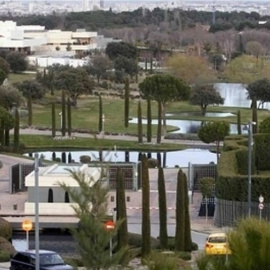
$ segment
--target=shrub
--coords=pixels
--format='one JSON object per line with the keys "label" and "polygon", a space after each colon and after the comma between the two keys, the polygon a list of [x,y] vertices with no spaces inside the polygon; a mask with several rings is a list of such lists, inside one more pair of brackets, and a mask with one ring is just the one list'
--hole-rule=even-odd
{"label": "shrub", "polygon": [[147,160],[148,168],[157,168],[159,164],[158,160],[153,158],[150,158]]}
{"label": "shrub", "polygon": [[2,250],[0,252],[0,262],[8,262],[10,260],[11,254],[9,254],[9,252]]}
{"label": "shrub", "polygon": [[9,222],[2,218],[0,218],[0,237],[7,239],[5,240],[10,240],[12,237],[12,228]]}
{"label": "shrub", "polygon": [[[133,248],[141,248],[142,244],[142,235],[133,233],[128,233],[128,245]],[[151,249],[159,249],[160,247],[159,240],[155,238],[151,237]]]}
{"label": "shrub", "polygon": [[2,262],[11,260],[10,259],[10,257],[14,256],[16,254],[16,250],[15,249],[10,242],[6,239],[2,237],[0,237],[0,261]]}
{"label": "shrub", "polygon": [[173,253],[166,253],[152,252],[149,256],[144,259],[143,260],[143,264],[147,266],[149,270],[173,270],[180,269],[184,270],[191,269],[190,265],[186,262],[181,259],[180,259]]}
{"label": "shrub", "polygon": [[90,163],[91,161],[91,157],[87,155],[84,155],[80,156],[80,162],[83,163]]}

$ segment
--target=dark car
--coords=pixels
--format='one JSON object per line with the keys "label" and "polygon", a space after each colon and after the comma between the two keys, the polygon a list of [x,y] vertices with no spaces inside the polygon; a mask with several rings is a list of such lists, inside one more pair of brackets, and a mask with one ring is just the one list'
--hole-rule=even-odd
{"label": "dark car", "polygon": [[[40,266],[40,270],[73,270],[73,267],[65,263],[58,253],[57,253],[53,251],[43,250],[39,250]],[[35,265],[36,251],[34,250],[26,250],[28,251],[23,251],[17,252],[10,262],[10,270],[28,270],[35,269]]]}

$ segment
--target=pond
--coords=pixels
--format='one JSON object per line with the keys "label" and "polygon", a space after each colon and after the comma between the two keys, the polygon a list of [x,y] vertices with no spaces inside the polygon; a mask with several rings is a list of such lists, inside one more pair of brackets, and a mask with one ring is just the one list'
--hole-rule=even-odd
{"label": "pond", "polygon": [[[167,119],[166,122],[167,125],[173,126],[177,128],[177,130],[169,133],[178,133],[182,134],[191,133],[197,133],[198,129],[199,129],[203,121],[193,120],[183,120],[171,119]],[[237,134],[237,124],[230,124],[230,133],[233,134]],[[130,120],[129,123],[138,123],[137,118],[134,118]],[[242,134],[247,134],[247,130],[244,130],[245,125],[243,125],[241,126],[242,130]],[[153,119],[152,122],[153,125],[157,125],[158,123],[157,119]],[[147,124],[147,120],[146,119],[142,119],[142,124]]]}
{"label": "pond", "polygon": [[[216,163],[217,159],[216,154],[204,149],[186,149],[181,151],[155,152],[147,153],[148,157],[152,156],[150,157],[157,159],[160,157],[161,163],[163,167],[173,167],[178,166],[183,168],[188,167],[189,161],[193,164],[208,164],[212,162]],[[118,151],[116,146],[114,151],[102,151],[102,153],[95,151],[69,151],[65,152],[66,162],[68,162],[68,160],[76,162],[80,162],[80,156],[85,155],[90,156],[92,161],[100,161],[100,156],[101,154],[104,161],[115,162],[138,162],[140,152],[136,151]],[[63,152],[58,152],[46,151],[44,152],[39,152],[38,154],[43,157],[47,160],[53,160],[53,152],[55,156],[61,160]],[[28,156],[31,154],[24,154]]]}
{"label": "pond", "polygon": [[[167,113],[166,116],[180,116],[178,117],[185,116],[183,117],[192,116],[197,116],[195,117],[200,116],[198,117],[202,116],[201,112],[182,112],[178,113]],[[224,117],[235,116],[235,114],[227,112],[206,112],[205,117]]]}

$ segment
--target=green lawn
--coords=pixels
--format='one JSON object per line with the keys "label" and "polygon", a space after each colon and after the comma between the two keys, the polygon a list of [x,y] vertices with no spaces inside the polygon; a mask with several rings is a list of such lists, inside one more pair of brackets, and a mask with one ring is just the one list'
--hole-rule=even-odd
{"label": "green lawn", "polygon": [[[98,129],[99,107],[99,102],[97,96],[81,96],[79,99],[77,108],[72,108],[72,127],[76,130],[80,129],[89,132],[96,132]],[[124,128],[124,100],[119,98],[108,98],[103,97],[103,112],[105,116],[105,120],[104,124],[105,132],[116,133],[137,134],[137,124],[129,124],[128,128]],[[43,101],[33,105],[33,127],[51,127],[51,105],[49,104],[51,97],[48,97]],[[199,115],[197,116],[181,116],[181,119],[186,120],[224,120],[233,123],[237,123],[237,114],[238,108],[210,106],[209,105],[208,112],[230,112],[234,114],[233,116],[221,118],[222,117],[204,117]],[[199,106],[193,106],[185,102],[175,102],[168,105],[167,112],[171,113],[192,112],[200,112]],[[247,123],[252,117],[252,113],[251,109],[240,108],[242,123]],[[137,112],[138,100],[130,100],[130,118],[137,117]],[[61,119],[59,114],[61,111],[61,107],[60,103],[56,105],[56,127],[60,129]],[[258,110],[259,122],[269,115],[268,110]],[[152,116],[154,120],[157,116],[157,104],[153,100],[152,105]],[[146,118],[146,102],[142,99],[142,113],[144,118]],[[23,126],[27,125],[27,117],[25,117],[20,119],[22,127]],[[156,125],[153,125],[153,135],[156,135]],[[176,129],[170,126],[166,128],[169,131]],[[175,119],[180,117],[179,116],[172,116],[167,118]],[[146,126],[143,127],[143,132],[146,133]]]}
{"label": "green lawn", "polygon": [[74,149],[79,150],[90,150],[88,149],[100,150],[104,149],[109,150],[114,150],[115,144],[119,150],[131,150],[154,151],[165,151],[182,150],[187,147],[176,144],[162,144],[158,145],[152,144],[140,144],[136,141],[131,141],[111,140],[92,138],[77,138],[70,140],[53,140],[51,136],[41,135],[20,135],[20,142],[27,147],[27,152],[36,150],[55,150],[59,149],[63,150],[65,148],[70,150]]}

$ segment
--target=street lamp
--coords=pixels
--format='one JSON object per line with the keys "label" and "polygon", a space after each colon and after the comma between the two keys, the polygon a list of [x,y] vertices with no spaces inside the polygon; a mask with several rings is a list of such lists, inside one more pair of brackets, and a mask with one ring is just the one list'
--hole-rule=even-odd
{"label": "street lamp", "polygon": [[256,122],[249,121],[248,125],[246,125],[243,129],[248,131],[248,209],[247,213],[248,217],[251,217],[251,179],[252,157],[252,153],[253,137],[252,126],[257,124],[256,123]]}
{"label": "street lamp", "polygon": [[61,131],[62,129],[63,121],[62,110],[59,114],[60,115],[60,119]]}

